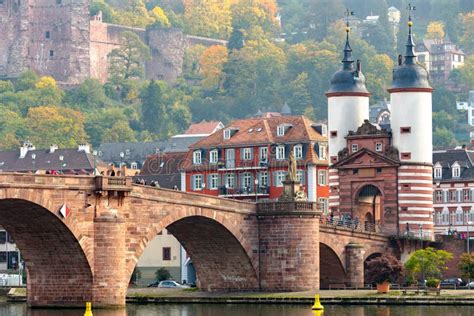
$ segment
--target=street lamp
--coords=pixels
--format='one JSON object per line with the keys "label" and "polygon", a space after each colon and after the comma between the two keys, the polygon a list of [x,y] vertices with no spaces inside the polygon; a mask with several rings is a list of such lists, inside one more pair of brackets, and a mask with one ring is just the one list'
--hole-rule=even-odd
{"label": "street lamp", "polygon": [[258,186],[259,182],[257,178],[254,180],[255,188],[255,202],[258,203]]}
{"label": "street lamp", "polygon": [[95,176],[97,175],[96,168],[97,170],[96,163],[97,150],[93,150],[93,155],[94,161],[93,159],[94,167],[93,165],[94,169],[93,174]]}
{"label": "street lamp", "polygon": [[120,152],[121,161],[120,166],[121,169],[123,163],[123,159],[125,155],[124,152]]}

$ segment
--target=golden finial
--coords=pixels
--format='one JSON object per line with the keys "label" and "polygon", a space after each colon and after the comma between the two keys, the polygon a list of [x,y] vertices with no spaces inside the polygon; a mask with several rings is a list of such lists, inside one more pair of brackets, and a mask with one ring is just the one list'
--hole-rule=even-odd
{"label": "golden finial", "polygon": [[412,27],[413,25],[413,21],[409,21],[408,24],[409,27]]}

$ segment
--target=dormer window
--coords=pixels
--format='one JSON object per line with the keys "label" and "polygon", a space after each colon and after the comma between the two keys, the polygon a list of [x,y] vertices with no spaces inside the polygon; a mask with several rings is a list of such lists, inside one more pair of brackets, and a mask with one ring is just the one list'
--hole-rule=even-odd
{"label": "dormer window", "polygon": [[223,132],[223,138],[226,140],[230,139],[238,130],[239,129],[234,127],[234,128],[231,127],[226,129]]}
{"label": "dormer window", "polygon": [[457,162],[452,165],[452,177],[454,178],[458,178],[460,177],[461,169],[460,171],[460,166]]}
{"label": "dormer window", "polygon": [[229,130],[224,130],[224,139],[230,139],[231,135],[231,131]]}
{"label": "dormer window", "polygon": [[279,136],[280,137],[285,135],[285,126],[281,125],[277,127],[277,136]]}
{"label": "dormer window", "polygon": [[437,163],[434,168],[434,179],[441,179],[442,177],[442,168],[440,164],[438,163]]}
{"label": "dormer window", "polygon": [[202,152],[199,150],[193,152],[193,164],[201,164],[202,162]]}

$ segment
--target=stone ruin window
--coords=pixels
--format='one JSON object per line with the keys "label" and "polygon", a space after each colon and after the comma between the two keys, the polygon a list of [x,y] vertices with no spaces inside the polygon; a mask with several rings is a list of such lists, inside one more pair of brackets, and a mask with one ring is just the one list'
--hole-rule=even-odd
{"label": "stone ruin window", "polygon": [[54,51],[52,50],[50,50],[49,55],[49,57],[52,57],[50,58],[54,57]]}
{"label": "stone ruin window", "polygon": [[50,39],[50,31],[46,31],[45,33],[45,37],[46,39]]}
{"label": "stone ruin window", "polygon": [[56,4],[58,5],[62,4],[62,0],[56,0]]}

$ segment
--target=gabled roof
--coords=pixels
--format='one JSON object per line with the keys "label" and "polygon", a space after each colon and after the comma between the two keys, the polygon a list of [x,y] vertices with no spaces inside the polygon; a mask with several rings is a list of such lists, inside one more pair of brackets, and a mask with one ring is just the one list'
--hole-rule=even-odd
{"label": "gabled roof", "polygon": [[24,158],[20,158],[20,150],[0,152],[0,171],[5,172],[30,172],[40,170],[49,171],[54,170],[66,173],[76,173],[83,174],[92,172],[94,170],[94,166],[106,166],[103,162],[96,158],[95,161],[93,155],[84,151],[79,151],[75,149],[56,149],[51,153],[49,149],[33,150],[29,150]]}
{"label": "gabled roof", "polygon": [[367,167],[392,166],[399,166],[400,162],[384,155],[382,155],[376,152],[366,148],[362,148],[362,149],[337,162],[337,163],[333,165],[334,168],[338,168],[342,169],[347,168],[354,168],[355,166],[351,164],[357,160],[362,158],[362,156],[367,155],[378,160],[378,163],[373,164],[373,166],[367,165],[361,165],[357,167]]}
{"label": "gabled roof", "polygon": [[[190,146],[191,149],[201,148],[226,147],[238,147],[244,145],[273,144],[274,143],[292,143],[316,141],[327,141],[327,138],[318,133],[312,126],[313,122],[303,116],[282,116],[280,117],[274,117],[254,118],[238,120],[232,122],[222,130],[216,132]],[[283,124],[288,124],[293,126],[286,131],[284,136],[277,136],[277,127]],[[237,132],[229,139],[224,139],[223,135],[224,131],[229,128],[237,129]]]}
{"label": "gabled roof", "polygon": [[222,122],[218,121],[211,121],[207,122],[205,121],[201,121],[203,122],[191,124],[188,129],[184,132],[184,135],[209,135],[223,128],[224,126]]}
{"label": "gabled roof", "polygon": [[[474,167],[473,163],[474,159],[474,151],[471,151],[463,149],[455,149],[451,150],[433,151],[433,164],[438,165],[442,167],[442,179],[434,179],[437,180],[445,180],[447,181],[454,180],[454,181],[474,179]],[[461,174],[459,178],[452,178],[452,167],[456,162],[461,168]]]}

